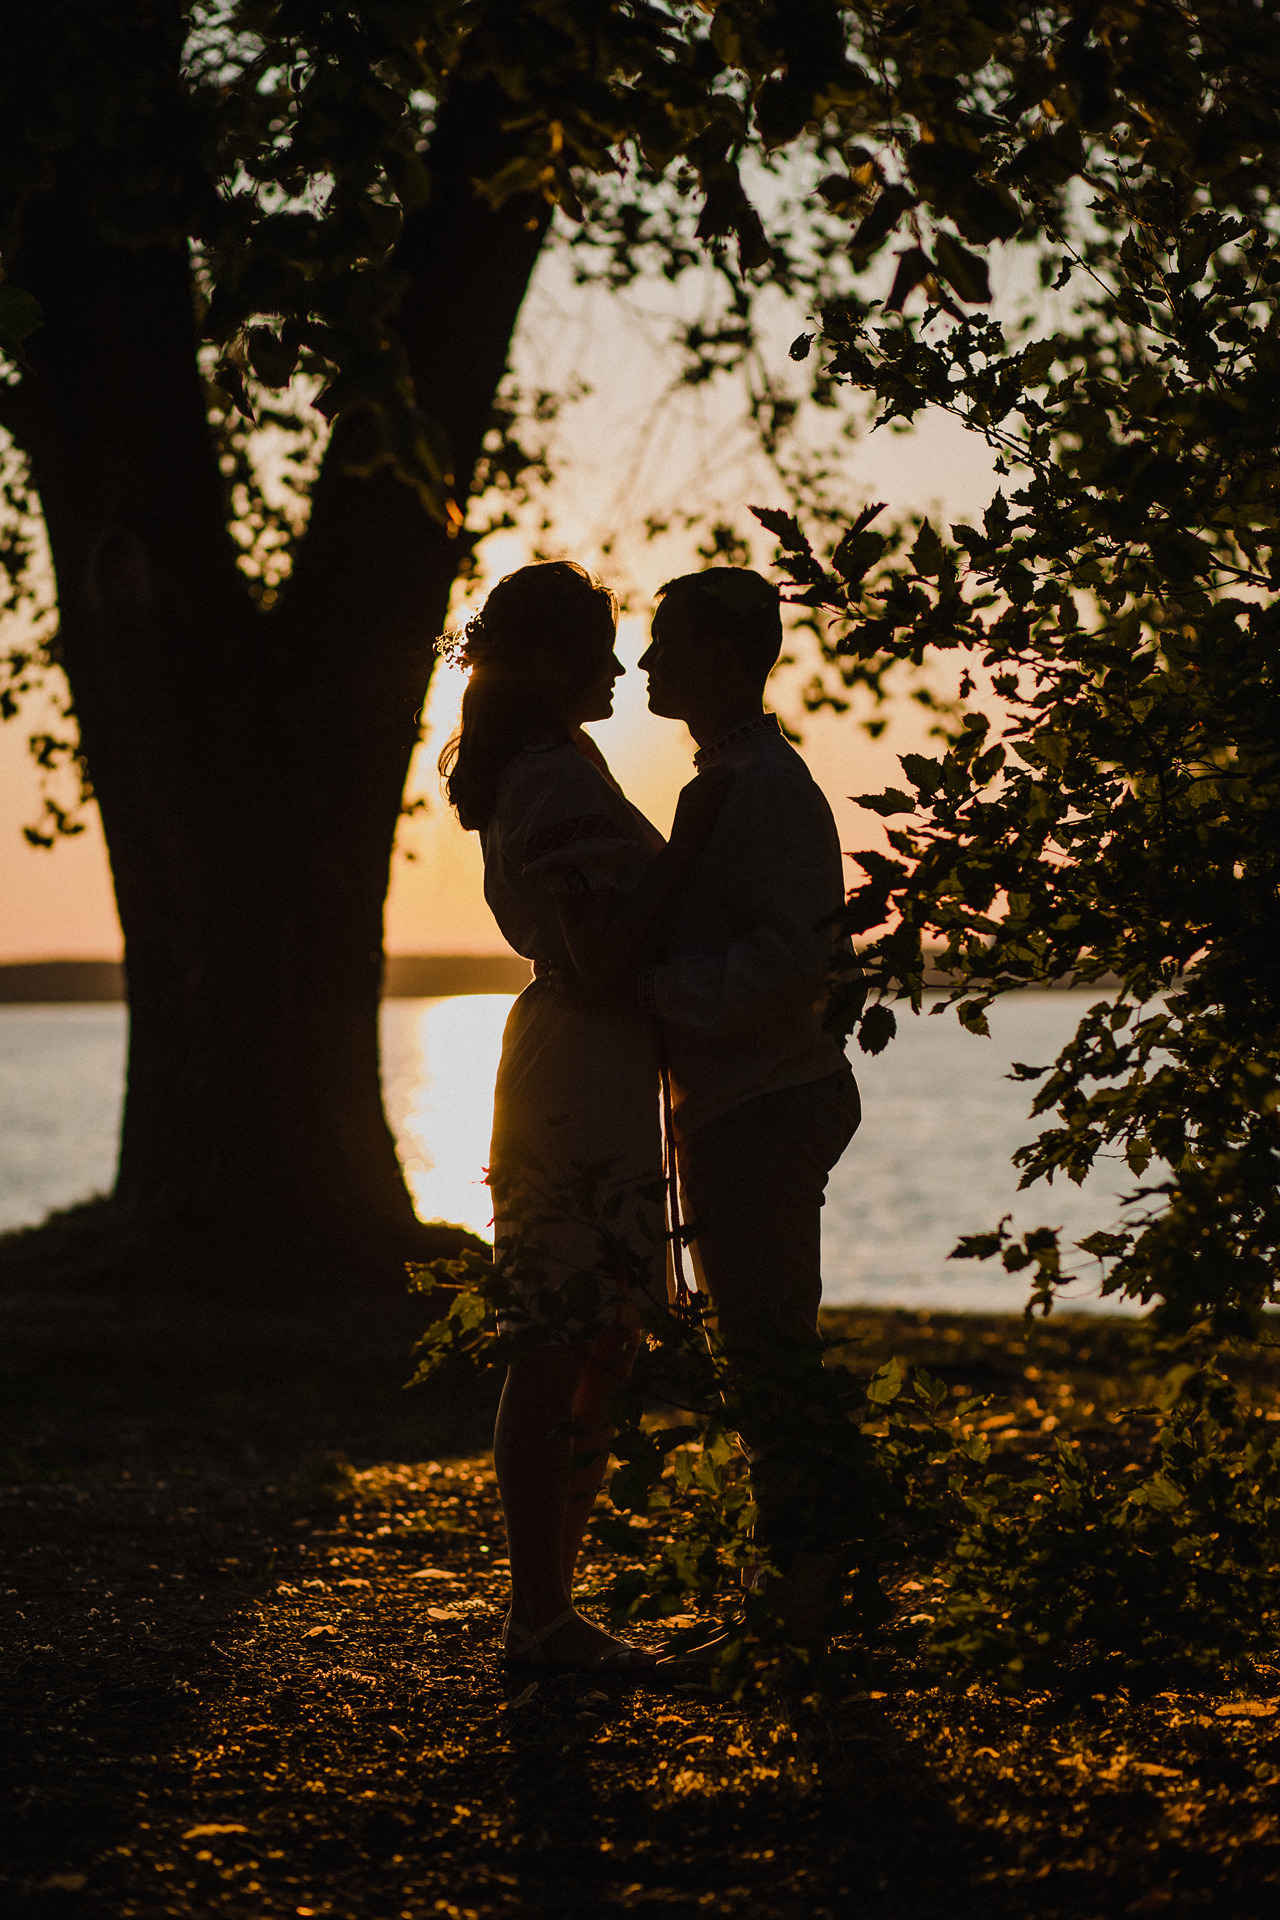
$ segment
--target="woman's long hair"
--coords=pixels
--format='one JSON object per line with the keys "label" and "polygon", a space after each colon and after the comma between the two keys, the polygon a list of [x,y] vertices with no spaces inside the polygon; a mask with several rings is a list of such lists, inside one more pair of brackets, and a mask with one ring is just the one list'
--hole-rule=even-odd
{"label": "woman's long hair", "polygon": [[464,828],[483,832],[489,821],[506,766],[522,749],[536,742],[568,739],[565,722],[548,706],[535,654],[555,649],[572,663],[580,657],[585,672],[594,655],[593,645],[616,630],[618,603],[612,590],[571,560],[531,564],[500,580],[457,637],[442,650],[468,666],[470,673],[462,703],[460,727],[441,752],[439,766],[448,798]]}

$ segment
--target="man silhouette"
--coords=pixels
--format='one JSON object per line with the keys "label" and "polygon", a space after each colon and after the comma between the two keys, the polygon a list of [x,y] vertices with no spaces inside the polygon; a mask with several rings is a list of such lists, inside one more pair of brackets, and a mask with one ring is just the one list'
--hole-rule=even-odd
{"label": "man silhouette", "polygon": [[686,723],[698,747],[695,766],[731,768],[734,777],[721,813],[667,924],[663,960],[640,976],[641,1001],[660,1021],[670,1078],[684,1215],[693,1232],[693,1270],[713,1309],[708,1321],[726,1361],[732,1402],[752,1468],[758,1545],[784,1576],[770,1596],[789,1623],[802,1631],[819,1628],[833,1563],[824,1549],[822,1511],[828,1498],[814,1441],[819,1395],[820,1212],[828,1177],[861,1118],[856,1083],[841,1046],[821,1022],[833,942],[831,916],[844,902],[842,859],[834,819],[825,798],[762,699],[782,642],[779,593],[750,569],[718,568],[672,580],[663,588],[645,656],[651,711]]}

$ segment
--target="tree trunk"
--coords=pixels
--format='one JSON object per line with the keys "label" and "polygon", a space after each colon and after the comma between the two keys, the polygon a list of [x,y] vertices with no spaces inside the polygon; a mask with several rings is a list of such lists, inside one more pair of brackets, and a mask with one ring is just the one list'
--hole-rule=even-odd
{"label": "tree trunk", "polygon": [[[255,610],[237,567],[197,369],[189,262],[184,249],[112,247],[94,232],[71,179],[30,209],[15,278],[40,298],[46,322],[32,343],[32,369],[8,412],[31,456],[53,551],[61,615],[60,650],[106,835],[124,937],[130,1009],[128,1083],[117,1191],[120,1218],[208,1244],[265,1242],[406,1250],[429,1243],[415,1218],[381,1106],[378,1054],[383,905],[401,798],[459,553],[409,490],[386,473],[362,483],[327,459],[292,580],[269,615]],[[432,201],[409,224],[401,252],[411,281],[402,316],[421,401],[450,431],[461,498],[477,460],[548,211],[523,204],[492,213],[471,186],[484,138],[493,167],[491,103],[472,97],[442,111],[432,151]]]}

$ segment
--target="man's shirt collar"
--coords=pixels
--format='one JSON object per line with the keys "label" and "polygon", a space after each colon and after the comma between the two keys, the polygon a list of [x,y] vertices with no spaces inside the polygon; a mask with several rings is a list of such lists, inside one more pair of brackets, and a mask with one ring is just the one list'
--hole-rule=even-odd
{"label": "man's shirt collar", "polygon": [[759,717],[740,725],[718,740],[696,752],[693,761],[695,769],[701,771],[721,755],[726,749],[747,737],[764,732],[780,736],[781,730],[776,714],[766,713]]}

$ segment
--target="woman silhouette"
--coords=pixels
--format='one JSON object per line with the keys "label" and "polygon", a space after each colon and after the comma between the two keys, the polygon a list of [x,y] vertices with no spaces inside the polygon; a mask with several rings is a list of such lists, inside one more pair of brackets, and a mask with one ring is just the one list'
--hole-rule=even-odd
{"label": "woman silhouette", "polygon": [[610,590],[572,561],[530,565],[498,582],[454,649],[470,670],[459,729],[439,763],[460,822],[483,838],[486,898],[508,943],[535,964],[535,979],[515,1002],[506,1027],[497,1081],[489,1179],[495,1208],[495,1251],[509,1292],[502,1325],[520,1336],[501,1397],[493,1449],[509,1544],[512,1602],[502,1635],[510,1663],[618,1670],[652,1662],[579,1615],[572,1603],[573,1572],[608,1458],[610,1393],[630,1368],[639,1336],[635,1291],[665,1295],[665,1239],[656,1039],[635,992],[636,972],[650,955],[670,906],[723,804],[728,778],[700,776],[683,793],[669,845],[623,794],[581,725],[610,716],[621,665],[614,651],[618,603]]}

